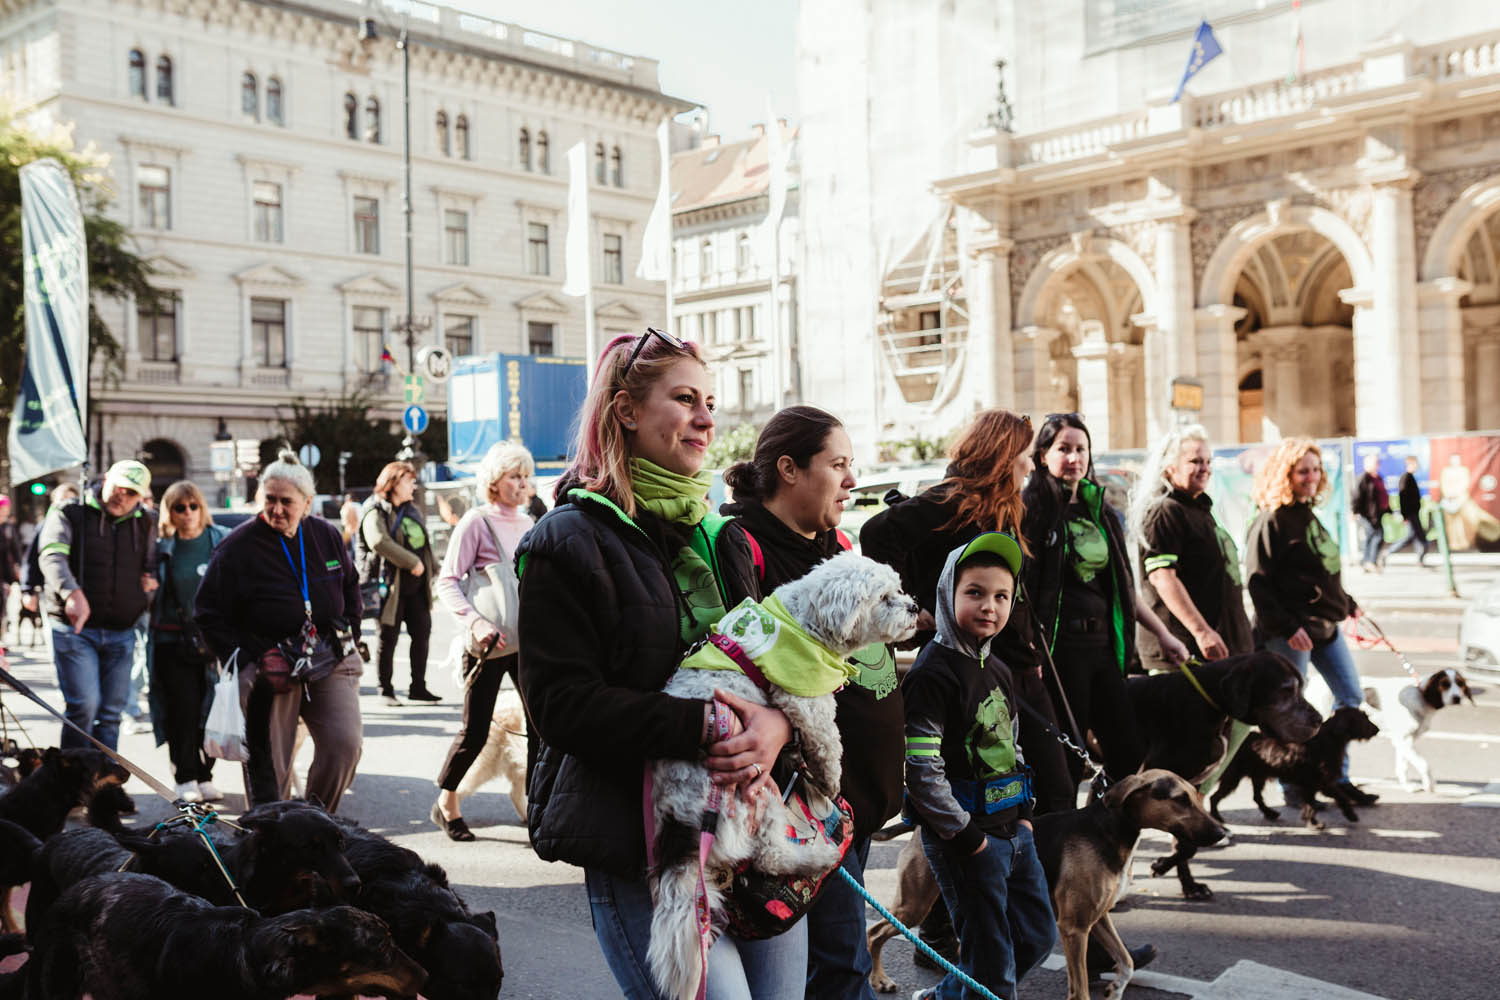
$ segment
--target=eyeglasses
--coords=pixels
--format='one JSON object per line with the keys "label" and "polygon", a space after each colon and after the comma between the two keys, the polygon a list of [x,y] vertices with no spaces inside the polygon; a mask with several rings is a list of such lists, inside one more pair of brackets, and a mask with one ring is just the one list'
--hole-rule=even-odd
{"label": "eyeglasses", "polygon": [[669,346],[680,351],[686,351],[686,344],[675,336],[652,327],[648,327],[638,340],[633,349],[622,371],[622,379],[642,352],[652,335],[659,337]]}
{"label": "eyeglasses", "polygon": [[200,505],[196,502],[189,501],[172,505],[171,509],[174,514],[181,514],[190,510],[195,512],[200,509]]}

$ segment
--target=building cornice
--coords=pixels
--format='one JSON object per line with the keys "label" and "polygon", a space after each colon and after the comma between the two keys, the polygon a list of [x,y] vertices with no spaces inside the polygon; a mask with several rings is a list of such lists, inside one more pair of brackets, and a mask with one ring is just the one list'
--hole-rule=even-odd
{"label": "building cornice", "polygon": [[178,157],[189,156],[192,152],[192,148],[176,142],[154,137],[125,134],[119,134],[118,141],[128,149],[139,149],[167,153]]}

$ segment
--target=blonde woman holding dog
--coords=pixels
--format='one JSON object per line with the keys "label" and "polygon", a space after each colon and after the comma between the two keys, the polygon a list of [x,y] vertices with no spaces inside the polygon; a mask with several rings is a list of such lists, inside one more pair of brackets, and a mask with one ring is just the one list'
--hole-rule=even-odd
{"label": "blonde woman holding dog", "polygon": [[[646,961],[653,905],[648,887],[642,791],[645,764],[656,759],[706,760],[733,804],[745,809],[770,788],[770,772],[791,730],[783,713],[717,691],[713,700],[674,698],[661,692],[686,652],[728,609],[761,592],[748,542],[735,523],[708,511],[705,455],[715,431],[713,379],[697,346],[650,327],[642,335],[615,338],[602,352],[582,413],[575,461],[556,489],[557,502],[520,544],[520,686],[529,719],[540,742],[528,783],[528,825],[532,843],[541,858],[584,867],[593,924],[604,956],[624,995],[632,1000],[661,998]],[[802,998],[807,960],[805,921],[778,936],[755,942],[724,933],[710,950],[706,994],[712,1000]]]}
{"label": "blonde woman holding dog", "polygon": [[518,442],[505,441],[490,447],[476,473],[477,492],[486,502],[466,513],[459,522],[449,543],[436,583],[437,598],[456,618],[470,640],[470,647],[490,652],[484,659],[467,652],[463,656],[463,671],[466,681],[462,722],[437,779],[440,790],[430,818],[454,841],[472,841],[476,838],[462,818],[458,786],[486,743],[498,692],[506,674],[514,680],[518,661],[516,634],[480,615],[463,592],[463,580],[473,571],[497,563],[511,563],[522,538],[534,521],[520,509],[535,465],[530,452]]}

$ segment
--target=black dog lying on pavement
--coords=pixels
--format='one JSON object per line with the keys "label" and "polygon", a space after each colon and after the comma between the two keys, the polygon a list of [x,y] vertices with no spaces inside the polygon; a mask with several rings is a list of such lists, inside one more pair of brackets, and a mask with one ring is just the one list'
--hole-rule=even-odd
{"label": "black dog lying on pavement", "polygon": [[[1147,744],[1144,767],[1169,769],[1196,785],[1217,767],[1227,752],[1231,720],[1238,720],[1291,743],[1311,739],[1322,720],[1317,710],[1302,697],[1303,680],[1287,659],[1263,650],[1194,666],[1191,673],[1203,690],[1199,691],[1183,672],[1169,672],[1128,678],[1127,690],[1140,732]],[[1159,876],[1175,867],[1186,899],[1211,900],[1212,890],[1192,878],[1187,862],[1196,854],[1196,846],[1176,840],[1173,853],[1152,863],[1152,873]]]}
{"label": "black dog lying on pavement", "polygon": [[1341,781],[1342,762],[1350,741],[1371,739],[1380,732],[1377,726],[1360,708],[1345,707],[1335,710],[1311,739],[1303,743],[1289,743],[1264,734],[1250,734],[1223,775],[1210,803],[1212,815],[1222,821],[1218,808],[1219,802],[1236,788],[1242,778],[1248,776],[1252,784],[1254,801],[1268,821],[1279,819],[1279,812],[1265,804],[1262,790],[1268,778],[1279,778],[1297,789],[1302,799],[1301,820],[1311,829],[1325,829],[1316,816],[1319,805],[1316,796],[1319,790],[1333,799],[1349,822],[1358,822],[1354,804],[1373,804],[1373,796],[1361,802],[1352,797]]}
{"label": "black dog lying on pavement", "polygon": [[296,993],[414,996],[426,977],[415,961],[396,947],[383,920],[347,905],[264,918],[242,907],[216,907],[149,875],[112,873],[88,877],[67,890],[49,910],[39,944],[24,968],[11,975],[26,977],[26,997],[73,998],[88,993],[96,1000],[160,1000],[164,998],[213,997],[217,1000],[280,1000]]}
{"label": "black dog lying on pavement", "polygon": [[424,863],[417,854],[349,821],[340,820],[345,836],[344,852],[363,884],[355,904],[385,920],[396,943],[425,969],[429,976],[422,994],[430,1000],[495,1000],[502,984],[503,969],[494,912],[473,913],[453,891],[441,866]]}

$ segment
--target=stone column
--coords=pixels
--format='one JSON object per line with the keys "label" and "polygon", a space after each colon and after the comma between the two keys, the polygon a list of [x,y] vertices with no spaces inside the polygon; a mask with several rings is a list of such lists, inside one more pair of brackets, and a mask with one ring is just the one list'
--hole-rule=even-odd
{"label": "stone column", "polygon": [[[1475,413],[1477,424],[1475,429],[1492,431],[1500,427],[1500,329],[1490,329],[1475,338],[1476,386],[1483,387],[1477,394]],[[1453,430],[1463,429],[1462,416],[1460,412],[1460,422],[1452,426]]]}
{"label": "stone column", "polygon": [[[1195,376],[1199,369],[1199,359],[1194,348],[1195,292],[1190,241],[1190,223],[1197,213],[1190,209],[1183,210],[1158,220],[1156,226],[1156,262],[1157,299],[1155,314],[1158,331],[1162,338],[1162,359],[1167,382],[1178,376]],[[1165,419],[1168,414],[1162,413],[1157,419]]]}
{"label": "stone column", "polygon": [[1145,418],[1146,414],[1144,405],[1138,406],[1143,397],[1143,346],[1126,343],[1109,344],[1109,406],[1111,426],[1111,447],[1118,448],[1148,447],[1152,438],[1148,436]]}
{"label": "stone column", "polygon": [[1372,184],[1371,236],[1373,268],[1369,322],[1355,325],[1356,432],[1362,437],[1393,438],[1416,432],[1420,426],[1421,370],[1419,349],[1416,274],[1411,189],[1418,175],[1412,170]]}
{"label": "stone column", "polygon": [[1014,406],[1018,411],[1032,415],[1034,419],[1042,417],[1051,398],[1051,344],[1061,333],[1055,328],[1028,326],[1014,331],[1012,337],[1014,364]]}
{"label": "stone column", "polygon": [[1102,325],[1095,321],[1083,324],[1083,340],[1071,351],[1076,362],[1079,408],[1089,429],[1094,448],[1101,451],[1115,446],[1112,416],[1112,402],[1111,345],[1106,343]]}
{"label": "stone column", "polygon": [[[1466,411],[1463,322],[1459,300],[1473,288],[1471,283],[1455,277],[1443,277],[1417,286],[1420,362],[1421,423],[1417,429],[1426,433],[1442,433],[1464,429]],[[1500,393],[1500,381],[1481,381],[1475,384],[1490,386],[1489,399]],[[1481,406],[1486,396],[1481,393]]]}
{"label": "stone column", "polygon": [[[1219,304],[1200,309],[1195,312],[1197,375],[1204,384],[1204,401],[1200,419],[1213,442],[1227,444],[1240,442],[1239,404],[1238,349],[1235,324],[1247,314],[1243,307]],[[1263,378],[1270,374],[1263,370]]]}
{"label": "stone column", "polygon": [[1265,394],[1265,420],[1273,429],[1266,439],[1271,440],[1306,433],[1308,423],[1304,414],[1301,371],[1308,354],[1303,340],[1305,332],[1300,326],[1262,328],[1255,334],[1262,351],[1262,369]]}
{"label": "stone column", "polygon": [[966,377],[969,381],[970,396],[979,410],[998,406],[1015,407],[1017,393],[1014,370],[1008,261],[1011,241],[1001,240],[974,250],[968,263],[964,290],[969,314],[968,348],[969,362]]}

